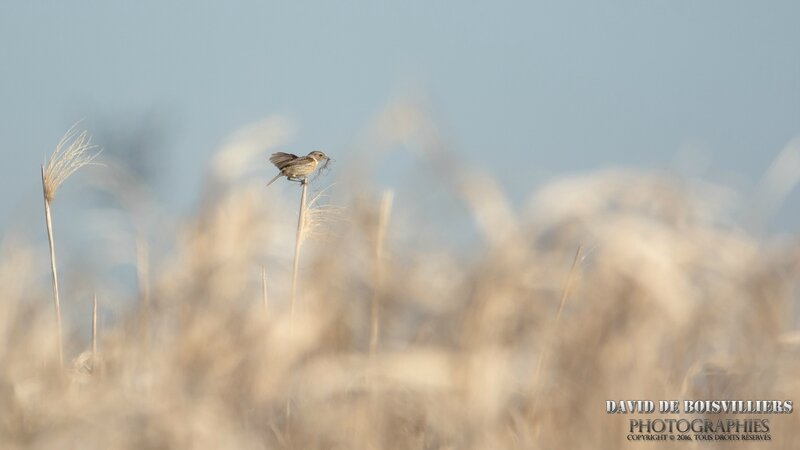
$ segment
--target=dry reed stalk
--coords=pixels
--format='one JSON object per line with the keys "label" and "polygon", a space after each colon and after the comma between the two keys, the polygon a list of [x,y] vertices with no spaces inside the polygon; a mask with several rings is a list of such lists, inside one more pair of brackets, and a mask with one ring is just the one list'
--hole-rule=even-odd
{"label": "dry reed stalk", "polygon": [[574,275],[582,250],[582,244],[579,244],[577,249],[569,272],[562,291],[558,308],[550,341],[546,343],[538,362],[534,376],[534,380],[538,381],[542,369],[544,365],[547,354],[554,338],[557,333],[562,313],[567,299],[571,291]]}
{"label": "dry reed stalk", "polygon": [[569,273],[568,277],[565,283],[560,300],[559,307],[557,311],[554,328],[554,332],[557,330],[566,301],[571,291],[575,270],[579,261],[582,250],[582,244],[579,244],[576,251]]}
{"label": "dry reed stalk", "polygon": [[94,292],[93,298],[92,321],[92,354],[93,360],[96,360],[97,352],[97,296]]}
{"label": "dry reed stalk", "polygon": [[[296,307],[297,287],[300,251],[305,225],[306,204],[307,192],[307,179],[303,179],[301,183],[302,185],[302,191],[300,201],[299,211],[294,253],[290,302],[290,333],[293,333]],[[285,419],[285,435],[287,439],[290,437],[291,417],[292,410],[291,405],[292,398],[291,393],[287,398]]]}
{"label": "dry reed stalk", "polygon": [[137,241],[137,250],[136,254],[137,260],[137,282],[141,301],[146,310],[149,309],[150,298],[149,279],[149,253],[147,243],[140,237]]}
{"label": "dry reed stalk", "polygon": [[303,234],[305,221],[307,190],[307,180],[303,178],[302,185],[302,191],[300,201],[298,221],[295,244],[292,277],[292,281],[290,301],[290,316],[292,325],[294,322],[296,307],[297,283],[299,267],[299,261],[301,244],[303,239]]}
{"label": "dry reed stalk", "polygon": [[142,238],[137,238],[136,243],[136,269],[137,283],[142,311],[141,321],[141,331],[143,334],[145,344],[149,344],[150,334],[150,311],[151,307],[150,303],[149,266],[149,254],[147,242]]}
{"label": "dry reed stalk", "polygon": [[369,344],[370,354],[374,354],[377,348],[379,332],[379,307],[380,297],[384,288],[385,280],[384,253],[384,243],[393,201],[394,193],[390,190],[386,190],[383,194],[381,202],[376,238],[375,256],[376,260],[376,280],[371,305],[371,316],[370,339]]}
{"label": "dry reed stalk", "polygon": [[[369,354],[371,368],[375,366],[380,328],[380,303],[385,287],[386,270],[384,261],[385,247],[385,242],[393,201],[394,194],[392,190],[385,190],[382,195],[375,238],[375,278],[371,302],[370,313]],[[380,423],[383,419],[383,413],[380,407],[380,398],[378,394],[378,381],[376,375],[370,375],[368,380],[369,402],[358,416],[359,428],[369,428],[369,423]],[[375,434],[371,433],[364,437],[365,448],[379,448],[380,444]]]}
{"label": "dry reed stalk", "polygon": [[268,309],[267,283],[266,267],[262,265],[261,270],[262,292],[262,300],[264,312],[267,313]]}
{"label": "dry reed stalk", "polygon": [[57,270],[52,221],[51,214],[50,201],[48,200],[45,168],[42,165],[42,181],[44,196],[44,207],[49,248],[51,271],[51,279],[53,294],[53,300],[57,330],[57,339],[59,359],[59,364],[62,368],[64,363],[63,348],[63,340],[62,323],[59,294]]}
{"label": "dry reed stalk", "polygon": [[57,339],[59,355],[59,364],[63,368],[64,357],[63,344],[63,330],[60,304],[56,258],[51,209],[51,204],[59,187],[76,171],[82,167],[90,164],[100,152],[91,152],[98,147],[91,144],[91,138],[86,131],[79,132],[74,125],[61,139],[45,165],[41,166],[41,173],[44,203],[44,208],[49,247],[54,307],[57,327]]}

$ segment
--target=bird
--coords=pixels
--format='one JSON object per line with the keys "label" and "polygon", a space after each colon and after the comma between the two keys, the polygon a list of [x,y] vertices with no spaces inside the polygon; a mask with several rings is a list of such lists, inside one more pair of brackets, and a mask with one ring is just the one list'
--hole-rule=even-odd
{"label": "bird", "polygon": [[320,151],[312,151],[306,156],[299,157],[297,155],[281,152],[274,153],[269,159],[280,171],[266,186],[270,185],[282,176],[286,176],[288,180],[305,183],[308,175],[312,174],[322,162],[326,163],[331,159]]}

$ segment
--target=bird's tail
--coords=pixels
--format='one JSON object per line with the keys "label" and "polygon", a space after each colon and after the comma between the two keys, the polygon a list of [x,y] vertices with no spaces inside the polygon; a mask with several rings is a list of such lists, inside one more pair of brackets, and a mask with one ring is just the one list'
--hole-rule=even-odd
{"label": "bird's tail", "polygon": [[275,177],[268,182],[266,186],[268,186],[275,182],[278,178],[280,178],[283,174],[279,172]]}

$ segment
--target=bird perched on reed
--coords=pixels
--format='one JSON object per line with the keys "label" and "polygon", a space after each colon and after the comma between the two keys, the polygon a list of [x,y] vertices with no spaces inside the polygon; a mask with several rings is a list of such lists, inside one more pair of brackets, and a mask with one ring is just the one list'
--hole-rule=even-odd
{"label": "bird perched on reed", "polygon": [[307,156],[299,157],[297,155],[280,152],[275,153],[270,157],[270,161],[281,171],[266,185],[268,186],[282,176],[286,176],[288,180],[293,181],[305,182],[308,176],[314,172],[320,163],[326,164],[331,159],[320,151],[312,151]]}

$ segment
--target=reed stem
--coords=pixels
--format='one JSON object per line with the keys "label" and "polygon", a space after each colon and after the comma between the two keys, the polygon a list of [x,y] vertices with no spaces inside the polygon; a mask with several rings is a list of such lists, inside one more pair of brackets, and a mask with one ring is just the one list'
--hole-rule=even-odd
{"label": "reed stem", "polygon": [[57,340],[59,356],[59,364],[63,369],[64,361],[62,323],[59,294],[58,281],[53,231],[50,202],[47,197],[47,188],[45,176],[45,169],[43,165],[41,169],[44,203],[44,208],[50,253],[50,257],[52,280],[53,300],[57,327]]}
{"label": "reed stem", "polygon": [[305,224],[306,203],[307,193],[307,180],[303,178],[302,185],[302,191],[300,201],[297,230],[295,244],[292,278],[291,294],[290,301],[290,317],[293,324],[294,322],[296,308],[297,286],[299,267],[299,261],[301,244],[303,239],[303,232]]}
{"label": "reed stem", "polygon": [[384,289],[385,281],[384,252],[384,243],[393,201],[393,193],[390,189],[383,192],[381,203],[376,238],[375,256],[376,260],[376,280],[371,305],[371,316],[370,339],[370,354],[374,354],[377,348],[379,333],[379,328],[380,298]]}
{"label": "reed stem", "polygon": [[262,293],[262,300],[264,312],[267,313],[268,311],[268,303],[267,286],[267,282],[266,267],[262,265],[261,269]]}
{"label": "reed stem", "polygon": [[[306,204],[307,192],[307,180],[303,179],[301,183],[302,187],[299,210],[297,230],[296,235],[292,276],[292,281],[290,303],[290,333],[293,334],[296,308],[297,286],[300,251],[305,223]],[[286,419],[285,430],[286,438],[290,439],[292,408],[291,404],[292,398],[291,393],[287,398],[285,415]]]}
{"label": "reed stem", "polygon": [[96,360],[97,354],[97,296],[95,292],[93,296],[92,321],[92,356],[93,360]]}
{"label": "reed stem", "polygon": [[576,270],[582,251],[582,244],[578,245],[573,261],[562,291],[558,309],[556,315],[552,332],[552,336],[549,342],[546,342],[545,346],[541,354],[535,371],[534,378],[538,382],[539,377],[545,363],[550,348],[557,334],[563,310],[567,299],[572,289],[573,281]]}

